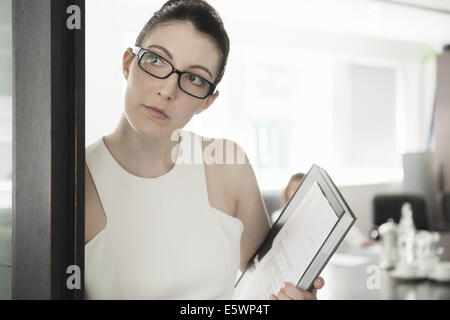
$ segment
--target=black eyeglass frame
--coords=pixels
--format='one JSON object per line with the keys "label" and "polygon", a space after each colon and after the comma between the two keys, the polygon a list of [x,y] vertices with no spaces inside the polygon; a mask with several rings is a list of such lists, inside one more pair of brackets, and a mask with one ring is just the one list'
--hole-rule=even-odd
{"label": "black eyeglass frame", "polygon": [[[177,69],[166,59],[162,57],[158,54],[150,50],[138,47],[133,47],[132,51],[138,58],[138,65],[143,71],[152,76],[159,79],[166,79],[170,77],[174,73],[178,74],[178,87],[185,93],[191,96],[202,100],[207,98],[214,93],[215,89],[216,89],[216,85],[200,76],[191,72],[181,71]],[[155,55],[166,62],[172,67],[172,71],[168,75],[164,77],[160,77],[155,75],[151,73],[141,66],[141,61],[145,53],[150,53]],[[191,74],[197,76],[210,85],[210,88],[207,93],[204,97],[200,97],[192,94],[183,89],[181,85],[182,74]]]}

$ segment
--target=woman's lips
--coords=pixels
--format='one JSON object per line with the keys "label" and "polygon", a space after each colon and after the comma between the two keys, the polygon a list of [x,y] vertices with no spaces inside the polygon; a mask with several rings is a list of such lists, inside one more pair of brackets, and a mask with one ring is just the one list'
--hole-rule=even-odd
{"label": "woman's lips", "polygon": [[169,118],[166,113],[162,110],[155,107],[148,106],[144,105],[144,106],[149,114],[158,119],[164,120]]}

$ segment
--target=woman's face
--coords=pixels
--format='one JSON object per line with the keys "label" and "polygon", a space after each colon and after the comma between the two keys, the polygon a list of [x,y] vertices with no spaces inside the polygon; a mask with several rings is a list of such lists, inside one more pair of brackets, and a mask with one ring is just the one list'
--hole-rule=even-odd
{"label": "woman's face", "polygon": [[[124,75],[127,80],[127,86],[125,96],[125,114],[132,128],[139,134],[143,136],[170,136],[174,130],[184,127],[194,115],[206,110],[214,101],[218,97],[218,92],[205,99],[198,99],[187,94],[178,87],[178,75],[174,73],[166,79],[158,79],[148,74],[138,66],[138,58],[127,50],[124,55]],[[218,73],[221,61],[219,51],[213,40],[196,30],[190,23],[176,22],[158,26],[150,32],[140,47],[149,49],[167,60],[178,70],[191,72],[213,83]],[[164,110],[168,117],[160,119],[152,115],[145,106],[149,106]]]}

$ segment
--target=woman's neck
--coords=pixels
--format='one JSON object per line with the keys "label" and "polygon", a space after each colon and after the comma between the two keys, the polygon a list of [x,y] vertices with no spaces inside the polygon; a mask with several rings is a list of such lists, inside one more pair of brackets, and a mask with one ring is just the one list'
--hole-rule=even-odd
{"label": "woman's neck", "polygon": [[136,133],[130,125],[124,114],[123,114],[116,129],[109,135],[104,138],[105,145],[116,160],[125,170],[134,175],[145,178],[155,178],[163,175],[170,171],[173,167],[172,154],[177,155],[179,148],[179,141],[172,141],[170,136],[164,137],[145,137]]}

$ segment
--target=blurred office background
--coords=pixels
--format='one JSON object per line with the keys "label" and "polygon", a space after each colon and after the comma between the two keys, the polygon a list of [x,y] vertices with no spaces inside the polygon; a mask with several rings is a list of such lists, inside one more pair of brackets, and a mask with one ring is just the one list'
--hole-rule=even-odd
{"label": "blurred office background", "polygon": [[[241,1],[209,0],[222,16],[231,40],[231,49],[227,71],[219,87],[220,97],[210,109],[198,116],[185,128],[207,137],[226,138],[237,142],[247,153],[253,166],[262,192],[267,195],[279,195],[293,173],[307,171],[314,162],[326,169],[339,187],[358,217],[357,226],[367,235],[372,227],[372,198],[379,193],[395,193],[404,190],[404,154],[425,154],[435,148],[430,137],[437,81],[437,58],[443,54],[443,47],[450,42],[450,0],[435,1],[319,0],[298,1],[290,0],[247,0]],[[123,95],[126,83],[121,72],[122,52],[133,45],[141,29],[153,13],[160,8],[164,1],[130,0],[86,0],[86,145],[114,130],[123,111]],[[10,297],[12,137],[11,0],[0,0],[0,295],[0,299]]]}

